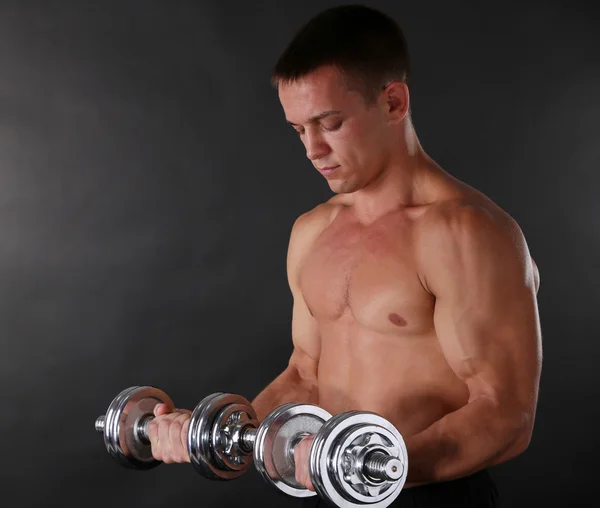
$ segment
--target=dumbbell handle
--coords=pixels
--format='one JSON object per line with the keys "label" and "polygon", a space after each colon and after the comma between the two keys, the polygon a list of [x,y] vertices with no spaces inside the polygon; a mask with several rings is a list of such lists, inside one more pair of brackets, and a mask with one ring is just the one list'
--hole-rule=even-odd
{"label": "dumbbell handle", "polygon": [[[395,457],[389,455],[379,451],[374,451],[365,457],[362,469],[363,473],[375,480],[392,481],[398,480],[403,475],[403,467],[401,461]],[[257,428],[251,425],[246,425],[239,433],[239,441],[238,446],[245,451],[249,453],[253,451],[257,433]],[[148,415],[136,422],[136,427],[134,431],[134,435],[144,442],[150,443],[148,432],[148,425],[154,419],[154,415]],[[95,426],[96,431],[100,432],[104,432],[105,422],[105,414],[96,419]],[[294,446],[307,434],[301,436],[295,441],[289,452],[293,455]]]}
{"label": "dumbbell handle", "polygon": [[[245,452],[251,453],[253,449],[257,431],[256,427],[250,426],[245,426],[240,433],[240,442],[239,444]],[[136,427],[134,431],[134,435],[143,441],[150,443],[148,428],[149,424],[155,417],[152,415],[147,415],[136,423]],[[104,432],[106,417],[103,415],[97,418],[95,422],[95,429],[99,432]]]}
{"label": "dumbbell handle", "polygon": [[[256,436],[256,428],[252,426],[245,426],[240,434],[240,441],[239,445],[248,453],[252,452]],[[146,443],[150,443],[148,428],[149,424],[155,417],[152,415],[146,415],[137,422],[134,431],[134,435]],[[106,416],[102,415],[97,418],[95,422],[95,429],[99,432],[104,432],[106,421]]]}
{"label": "dumbbell handle", "polygon": [[[134,431],[134,435],[142,441],[149,444],[150,442],[148,431],[148,426],[150,422],[154,419],[154,415],[146,415],[137,422]],[[104,432],[106,416],[102,415],[97,418],[95,422],[95,427],[96,431],[100,432]]]}
{"label": "dumbbell handle", "polygon": [[[373,451],[364,458],[362,469],[362,473],[374,480],[385,481],[396,481],[403,475],[403,466],[401,461],[397,458],[380,451]],[[239,434],[240,438],[239,446],[247,452],[252,452],[257,433],[257,429],[250,424],[243,428]],[[304,437],[311,434],[304,434],[295,440],[290,448],[290,453],[293,458],[293,451],[296,444]]]}

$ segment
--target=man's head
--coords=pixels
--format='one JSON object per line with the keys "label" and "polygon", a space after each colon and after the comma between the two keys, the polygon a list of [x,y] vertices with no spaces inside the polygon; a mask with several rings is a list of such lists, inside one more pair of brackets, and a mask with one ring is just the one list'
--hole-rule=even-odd
{"label": "man's head", "polygon": [[[399,130],[409,113],[408,85],[410,76],[410,64],[404,36],[398,24],[386,15],[367,7],[351,5],[328,9],[310,20],[295,36],[279,59],[273,71],[272,82],[277,89],[288,121],[298,131],[307,151],[307,155],[317,168],[341,165],[332,175],[326,175],[333,192],[353,192],[363,187],[378,175],[389,159],[392,148],[398,141]],[[312,118],[328,111],[340,111],[321,118]]]}

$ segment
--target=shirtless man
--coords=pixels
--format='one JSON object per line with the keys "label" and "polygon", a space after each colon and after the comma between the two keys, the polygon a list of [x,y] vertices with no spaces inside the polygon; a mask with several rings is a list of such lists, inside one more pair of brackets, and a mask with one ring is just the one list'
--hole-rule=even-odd
{"label": "shirtless man", "polygon": [[[396,426],[406,442],[409,460],[407,483],[393,506],[497,506],[497,491],[486,469],[519,455],[528,447],[533,429],[541,367],[541,334],[536,298],[540,278],[519,225],[485,195],[447,173],[423,151],[410,117],[409,60],[401,30],[391,19],[371,9],[356,6],[332,8],[313,19],[281,57],[273,76],[286,119],[298,133],[310,159],[336,196],[298,217],[290,233],[287,272],[293,298],[292,353],[287,368],[252,401],[260,421],[274,408],[289,401],[312,403],[334,414],[350,410],[374,411]],[[165,414],[165,406],[158,406],[150,430],[154,457],[167,463],[189,461],[185,447],[189,410]],[[296,479],[313,491],[308,472],[308,454],[313,437],[304,438],[295,448]],[[379,58],[374,66],[365,65],[364,46]],[[317,506],[320,500],[310,497],[306,505]]]}

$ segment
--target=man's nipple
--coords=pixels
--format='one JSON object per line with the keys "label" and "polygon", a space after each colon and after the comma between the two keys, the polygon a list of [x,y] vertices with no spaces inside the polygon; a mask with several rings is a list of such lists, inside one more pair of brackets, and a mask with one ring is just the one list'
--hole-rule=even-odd
{"label": "man's nipple", "polygon": [[391,322],[395,325],[401,327],[403,327],[407,325],[407,324],[406,320],[397,314],[394,313],[390,313],[388,317],[390,321]]}

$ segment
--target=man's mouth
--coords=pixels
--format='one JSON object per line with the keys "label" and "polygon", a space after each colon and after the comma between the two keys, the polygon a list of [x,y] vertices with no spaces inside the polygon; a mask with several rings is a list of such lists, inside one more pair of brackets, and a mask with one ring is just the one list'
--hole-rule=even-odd
{"label": "man's mouth", "polygon": [[336,169],[340,167],[339,164],[338,166],[335,166],[320,168],[317,169],[325,176],[331,175]]}

